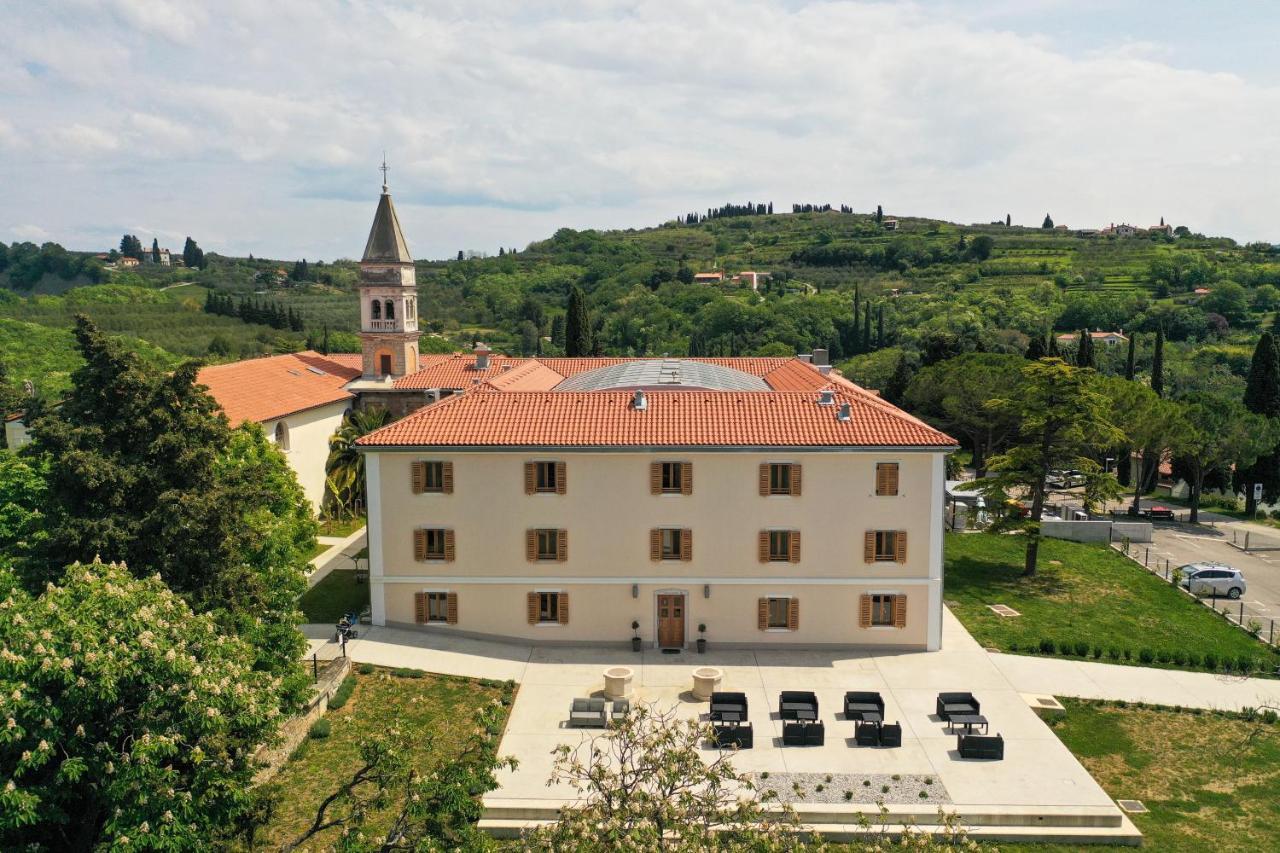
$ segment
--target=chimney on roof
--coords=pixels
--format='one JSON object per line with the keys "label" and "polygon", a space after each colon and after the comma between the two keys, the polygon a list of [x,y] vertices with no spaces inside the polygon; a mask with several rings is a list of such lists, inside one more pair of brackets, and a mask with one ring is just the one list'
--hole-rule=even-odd
{"label": "chimney on roof", "polygon": [[647,398],[643,389],[637,389],[634,394],[633,401],[633,408],[638,411],[643,411],[647,409]]}
{"label": "chimney on roof", "polygon": [[834,391],[831,389],[821,389],[817,404],[823,406],[829,406],[834,405]]}
{"label": "chimney on roof", "polygon": [[838,421],[845,422],[849,421],[851,418],[851,405],[846,402],[841,404],[836,416]]}
{"label": "chimney on roof", "polygon": [[811,362],[816,366],[824,366],[829,364],[829,354],[827,349],[823,348],[816,348],[812,351]]}
{"label": "chimney on roof", "polygon": [[486,344],[479,342],[474,346],[475,366],[475,370],[487,370],[489,367],[489,358],[491,350]]}
{"label": "chimney on roof", "polygon": [[802,353],[795,356],[800,360],[806,363],[813,363],[813,358],[812,354]]}

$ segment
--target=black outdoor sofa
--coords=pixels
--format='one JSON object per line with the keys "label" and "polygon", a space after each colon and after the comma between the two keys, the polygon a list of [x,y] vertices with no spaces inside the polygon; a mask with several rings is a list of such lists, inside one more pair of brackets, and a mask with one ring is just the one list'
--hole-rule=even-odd
{"label": "black outdoor sofa", "polygon": [[714,737],[716,745],[722,748],[729,747],[735,747],[741,749],[748,749],[753,748],[753,728],[750,721],[738,724],[713,724]]}
{"label": "black outdoor sofa", "polygon": [[844,712],[846,719],[858,721],[864,719],[863,714],[868,713],[878,714],[882,720],[885,712],[885,703],[880,693],[876,692],[848,691],[844,696]]}
{"label": "black outdoor sofa", "polygon": [[974,759],[1002,760],[1004,756],[1004,742],[1000,733],[993,736],[961,734],[957,736],[957,748],[962,759]]}
{"label": "black outdoor sofa", "polygon": [[713,692],[710,699],[710,718],[713,722],[718,720],[726,712],[738,714],[743,721],[747,720],[748,710],[748,703],[745,693],[739,692]]}
{"label": "black outdoor sofa", "polygon": [[825,725],[821,722],[784,722],[782,741],[784,746],[822,746],[825,742]]}
{"label": "black outdoor sofa", "polygon": [[980,710],[980,704],[973,694],[968,692],[945,692],[938,694],[936,702],[936,714],[941,720],[950,722],[952,715],[977,715]]}
{"label": "black outdoor sofa", "polygon": [[816,721],[818,717],[819,704],[815,693],[811,691],[781,691],[779,699],[778,711],[781,719],[797,721],[806,719]]}
{"label": "black outdoor sofa", "polygon": [[856,746],[879,747],[902,747],[902,727],[899,723],[887,724],[878,724],[870,722],[858,722],[855,727],[855,742]]}
{"label": "black outdoor sofa", "polygon": [[710,701],[710,710],[709,717],[712,724],[715,742],[720,747],[736,747],[740,749],[752,749],[754,738],[752,725],[748,720],[748,703],[744,692],[713,692]]}

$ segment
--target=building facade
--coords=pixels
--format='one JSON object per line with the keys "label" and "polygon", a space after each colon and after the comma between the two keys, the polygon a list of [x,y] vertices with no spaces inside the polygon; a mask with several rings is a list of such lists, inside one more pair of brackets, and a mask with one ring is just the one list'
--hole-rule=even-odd
{"label": "building facade", "polygon": [[[633,636],[654,647],[685,648],[701,636],[720,646],[867,646],[935,650],[941,643],[944,458],[955,441],[851,384],[796,359],[721,359],[716,363],[644,359],[574,372],[576,365],[558,364],[568,375],[550,391],[505,391],[490,384],[444,400],[360,440],[368,479],[373,623],[548,644],[628,644]],[[806,380],[809,390],[787,390]]]}

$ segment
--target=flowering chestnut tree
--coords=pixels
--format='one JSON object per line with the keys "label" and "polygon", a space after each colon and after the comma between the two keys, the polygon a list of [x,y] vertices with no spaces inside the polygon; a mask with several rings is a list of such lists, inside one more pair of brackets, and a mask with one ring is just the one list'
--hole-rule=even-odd
{"label": "flowering chestnut tree", "polygon": [[0,849],[191,849],[211,846],[231,827],[244,824],[256,747],[273,735],[280,718],[281,677],[254,668],[256,652],[247,642],[220,628],[212,615],[198,614],[156,576],[139,579],[124,566],[97,562],[70,566],[60,583],[34,598],[12,582],[0,585],[0,774]]}

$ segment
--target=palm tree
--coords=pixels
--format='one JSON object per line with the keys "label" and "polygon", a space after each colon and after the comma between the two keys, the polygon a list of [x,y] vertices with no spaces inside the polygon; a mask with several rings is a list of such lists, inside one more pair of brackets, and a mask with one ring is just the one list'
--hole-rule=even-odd
{"label": "palm tree", "polygon": [[379,406],[371,406],[367,408],[347,412],[341,425],[329,440],[330,451],[326,461],[326,505],[328,514],[340,519],[353,513],[357,506],[364,506],[366,501],[364,457],[356,451],[355,442],[365,435],[389,423],[392,417],[387,409]]}

